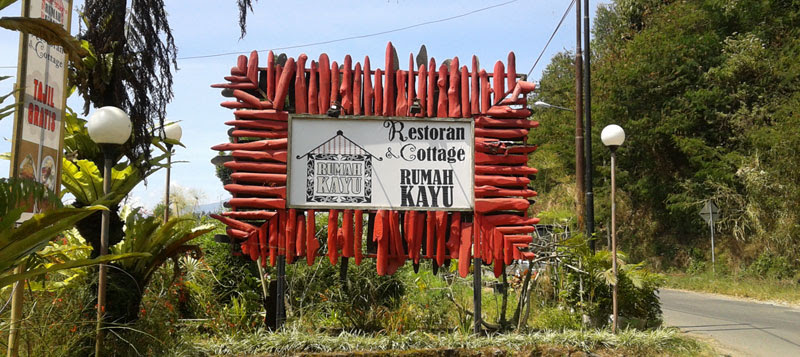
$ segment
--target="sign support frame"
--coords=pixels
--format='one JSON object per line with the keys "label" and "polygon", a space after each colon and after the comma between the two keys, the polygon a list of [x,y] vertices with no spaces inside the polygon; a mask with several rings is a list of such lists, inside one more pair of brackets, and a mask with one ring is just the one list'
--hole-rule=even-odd
{"label": "sign support frame", "polygon": [[711,241],[712,270],[715,275],[715,252],[714,225],[715,219],[718,219],[719,213],[719,209],[717,205],[709,199],[699,213],[700,216],[709,224]]}
{"label": "sign support frame", "polygon": [[[11,156],[9,171],[9,177],[18,177],[17,157],[20,153],[23,125],[22,125],[27,77],[28,63],[28,42],[31,35],[24,32],[20,32],[17,75],[17,80],[14,86],[15,94],[15,111],[12,135]],[[16,357],[19,353],[19,325],[22,318],[22,310],[24,303],[24,297],[23,290],[26,280],[21,280],[13,284],[9,335],[8,340],[7,356]],[[61,103],[58,151],[55,174],[55,184],[54,191],[57,195],[60,191],[60,171],[62,167],[63,141],[65,132],[64,125],[64,118],[66,113],[67,85],[68,70],[64,68],[62,80],[62,95],[59,99]],[[66,4],[65,19],[67,33],[71,33],[71,25],[73,0],[63,0]],[[32,0],[21,0],[21,17],[30,18]],[[14,273],[18,274],[25,271],[25,263],[23,262],[15,268]],[[64,66],[66,67],[69,59],[65,54]],[[37,213],[38,208],[35,203],[33,213]],[[39,151],[43,150],[40,143]],[[40,160],[37,165],[41,165]]]}

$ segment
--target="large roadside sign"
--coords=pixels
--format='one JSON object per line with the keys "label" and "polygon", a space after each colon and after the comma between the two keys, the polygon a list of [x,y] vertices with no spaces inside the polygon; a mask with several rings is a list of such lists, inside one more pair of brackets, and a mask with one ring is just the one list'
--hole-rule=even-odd
{"label": "large roadside sign", "polygon": [[[20,45],[17,88],[21,89],[17,95],[18,110],[16,111],[12,144],[12,161],[10,171],[12,177],[26,178],[38,181],[57,193],[60,188],[60,176],[63,136],[63,120],[66,96],[67,55],[61,46],[54,46],[37,37],[23,33],[20,37]],[[70,25],[72,1],[68,0],[23,0],[22,16],[45,19],[60,24],[68,33]]]}
{"label": "large roadside sign", "polygon": [[289,120],[288,203],[289,208],[425,210],[468,211],[474,210],[474,144],[473,123],[472,119],[417,119],[405,117],[372,117],[338,118],[316,115],[291,115]]}

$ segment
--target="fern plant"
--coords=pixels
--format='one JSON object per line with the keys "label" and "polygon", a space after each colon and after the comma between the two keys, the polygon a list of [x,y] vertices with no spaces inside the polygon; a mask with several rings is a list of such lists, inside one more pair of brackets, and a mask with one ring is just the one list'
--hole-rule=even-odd
{"label": "fern plant", "polygon": [[[0,288],[20,280],[54,271],[108,262],[123,257],[118,255],[105,256],[101,259],[89,259],[67,260],[34,268],[19,274],[7,274],[26,258],[46,247],[49,241],[64,231],[74,226],[76,222],[98,211],[105,210],[105,206],[95,205],[82,208],[63,207],[58,198],[43,185],[30,180],[14,179],[0,179],[0,276]],[[34,215],[20,224],[17,224],[23,213],[29,209],[35,200],[42,207],[47,207],[46,211]],[[143,256],[142,253],[134,256]]]}
{"label": "fern plant", "polygon": [[[65,116],[65,137],[64,141],[65,155],[63,160],[61,177],[64,189],[75,197],[74,206],[81,207],[90,205],[103,195],[103,179],[99,165],[103,165],[103,154],[98,144],[94,143],[89,136],[86,126],[86,120],[79,118],[72,110],[68,110]],[[163,154],[159,155],[153,155],[147,165],[140,165],[136,162],[124,162],[116,164],[112,169],[111,182],[111,194],[108,198],[108,206],[110,210],[109,239],[109,247],[119,243],[123,238],[123,222],[119,215],[119,204],[136,186],[161,168],[166,167],[165,160],[167,156],[167,151],[162,144],[160,139],[154,137],[153,146],[162,150]],[[99,255],[100,241],[100,230],[101,214],[94,214],[78,222],[77,227],[80,233],[93,248],[92,257]],[[119,153],[113,162],[117,162],[124,157]],[[142,170],[143,166],[149,167]]]}
{"label": "fern plant", "polygon": [[[184,218],[174,218],[162,223],[158,217],[143,215],[139,209],[135,209],[127,215],[125,222],[125,239],[119,244],[111,248],[113,254],[148,253],[146,257],[121,261],[114,264],[115,268],[110,269],[109,301],[115,301],[107,307],[109,316],[112,321],[124,323],[135,321],[138,317],[141,300],[145,290],[156,271],[170,259],[176,260],[183,254],[190,252],[199,253],[199,248],[186,243],[197,237],[213,230],[214,226],[209,224],[197,226],[194,219]],[[178,267],[176,262],[176,277]]]}

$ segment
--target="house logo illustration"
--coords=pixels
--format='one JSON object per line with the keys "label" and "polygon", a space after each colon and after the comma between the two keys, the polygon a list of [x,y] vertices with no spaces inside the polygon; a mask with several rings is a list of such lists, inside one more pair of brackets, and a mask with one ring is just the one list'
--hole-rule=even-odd
{"label": "house logo illustration", "polygon": [[326,141],[304,155],[297,155],[297,159],[307,158],[306,202],[339,203],[371,203],[372,193],[372,184],[373,158],[382,162],[382,158],[376,157],[348,138],[339,130],[334,137]]}

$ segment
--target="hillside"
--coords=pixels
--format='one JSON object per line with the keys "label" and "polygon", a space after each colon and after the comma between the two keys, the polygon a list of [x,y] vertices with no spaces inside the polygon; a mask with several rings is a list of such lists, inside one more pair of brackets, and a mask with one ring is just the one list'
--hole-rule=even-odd
{"label": "hillside", "polygon": [[[734,267],[748,264],[760,256],[781,257],[796,270],[800,253],[800,119],[796,113],[800,108],[800,26],[800,3],[787,1],[719,1],[619,0],[599,9],[593,28],[592,72],[596,218],[598,242],[605,243],[609,211],[608,152],[599,140],[599,133],[606,124],[619,124],[627,131],[627,142],[618,150],[619,241],[637,259],[646,259],[657,267],[681,266],[710,257],[708,225],[697,215],[705,200],[713,199],[723,212],[717,228],[717,255]],[[535,185],[541,196],[538,208],[546,221],[569,220],[574,202],[574,114],[570,112],[538,110],[534,118],[543,124],[530,135],[541,147],[530,159],[541,171]],[[567,107],[574,107],[574,77],[572,53],[563,53],[553,58],[541,79],[540,100]]]}

